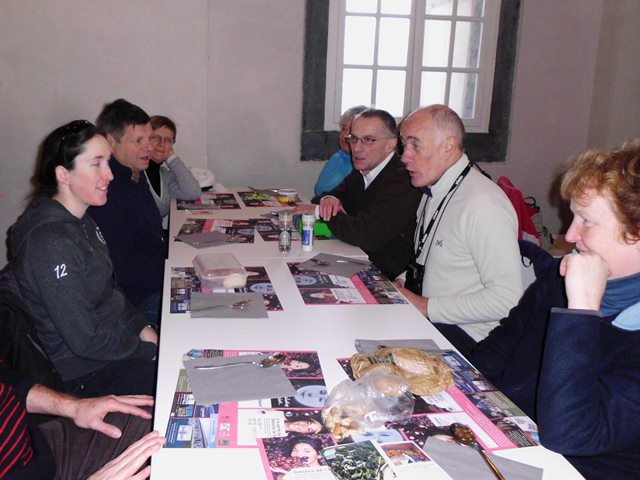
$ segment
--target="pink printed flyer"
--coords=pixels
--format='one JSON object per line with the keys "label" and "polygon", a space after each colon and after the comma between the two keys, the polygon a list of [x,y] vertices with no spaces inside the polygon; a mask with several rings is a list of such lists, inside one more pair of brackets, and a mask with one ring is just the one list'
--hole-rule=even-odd
{"label": "pink printed flyer", "polygon": [[193,235],[217,231],[227,235],[226,243],[254,243],[255,233],[255,227],[252,220],[234,220],[216,219],[194,218],[187,218],[176,236],[176,241],[183,241],[189,238],[189,235]]}
{"label": "pink printed flyer", "polygon": [[285,438],[293,434],[306,434],[311,435],[327,433],[321,421],[321,411],[327,396],[327,390],[317,353],[313,351],[243,351],[207,349],[203,350],[192,350],[184,355],[189,358],[238,357],[246,354],[265,353],[280,353],[285,355],[285,359],[277,368],[281,368],[296,390],[296,394],[291,397],[234,402],[211,405],[196,404],[185,369],[180,371],[166,433],[167,440],[166,448],[257,448],[257,439],[278,438]]}
{"label": "pink printed flyer", "polygon": [[352,277],[346,277],[324,273],[313,270],[300,270],[297,263],[288,263],[288,266],[304,302],[306,305],[359,304],[403,304],[407,303],[392,283],[372,264]]}
{"label": "pink printed flyer", "polygon": [[[454,441],[449,426],[454,423],[461,423],[470,427],[476,435],[480,444],[488,451],[534,446],[539,444],[536,425],[512,402],[503,393],[499,391],[462,357],[457,352],[446,350],[434,353],[439,355],[451,369],[454,377],[455,386],[432,396],[414,396],[415,403],[413,415],[406,420],[387,424],[385,428],[351,436],[346,442],[357,442],[373,439],[380,443],[385,442],[411,440],[421,447],[425,444],[427,438],[433,436],[446,441]],[[337,360],[349,377],[353,378],[349,357]]]}
{"label": "pink printed flyer", "polygon": [[208,210],[233,209],[240,209],[240,206],[233,193],[220,193],[204,192],[200,198],[194,201],[183,200],[177,199],[177,210],[183,210],[197,211]]}
{"label": "pink printed flyer", "polygon": [[[196,275],[193,267],[172,267],[171,286],[170,313],[186,313],[190,311],[190,303],[191,293],[196,292],[210,292],[213,290],[202,287],[199,279]],[[283,308],[267,273],[263,266],[244,266],[248,274],[247,281],[245,287],[233,289],[236,292],[257,292],[262,294],[267,311],[282,311]]]}

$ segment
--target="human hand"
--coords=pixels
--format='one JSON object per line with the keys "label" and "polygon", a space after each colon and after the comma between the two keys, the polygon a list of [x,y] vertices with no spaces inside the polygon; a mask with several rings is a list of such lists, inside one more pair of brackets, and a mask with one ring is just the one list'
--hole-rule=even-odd
{"label": "human hand", "polygon": [[404,281],[397,279],[392,282],[401,294],[402,293],[409,302],[417,308],[420,313],[428,317],[428,298],[418,295],[405,288],[404,287]]}
{"label": "human hand", "polygon": [[156,346],[158,343],[158,335],[155,329],[148,325],[139,332],[139,337],[142,341],[154,343]]}
{"label": "human hand", "polygon": [[104,419],[106,415],[113,412],[117,412],[134,415],[138,416],[145,419],[151,419],[152,417],[150,413],[139,407],[144,406],[153,406],[154,402],[153,397],[145,395],[137,395],[119,396],[112,395],[108,396],[82,399],[75,399],[68,415],[78,427],[93,429],[113,438],[117,438],[121,437],[122,433],[116,426],[106,423]]}
{"label": "human hand", "polygon": [[154,453],[158,452],[167,439],[160,437],[158,431],[153,431],[146,435],[136,442],[132,444],[120,455],[113,460],[104,465],[101,469],[89,477],[89,480],[140,480],[148,478],[151,471],[151,467],[147,466],[143,469],[138,471]]}
{"label": "human hand", "polygon": [[568,308],[576,309],[599,310],[609,274],[608,267],[603,258],[596,253],[572,253],[564,256],[560,264],[560,274],[565,277],[565,288],[568,300]]}
{"label": "human hand", "polygon": [[174,154],[173,146],[167,148],[163,146],[164,150],[163,151],[163,159],[161,163],[163,163],[170,167],[170,163],[168,161]]}
{"label": "human hand", "polygon": [[324,221],[328,221],[339,213],[347,213],[344,209],[340,200],[334,197],[329,196],[321,199],[319,206],[319,212],[320,216]]}

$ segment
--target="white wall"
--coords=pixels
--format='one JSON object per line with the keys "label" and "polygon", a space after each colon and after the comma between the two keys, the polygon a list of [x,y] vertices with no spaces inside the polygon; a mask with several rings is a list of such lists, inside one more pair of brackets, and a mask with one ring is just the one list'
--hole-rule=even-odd
{"label": "white wall", "polygon": [[523,0],[521,24],[516,65],[509,145],[506,164],[487,164],[486,169],[496,181],[500,175],[507,175],[525,196],[533,195],[541,206],[545,223],[552,232],[560,231],[561,223],[552,204],[552,197],[558,190],[551,187],[559,169],[570,155],[584,150],[587,145],[602,5],[602,0]]}
{"label": "white wall", "polygon": [[[151,0],[139,1],[117,0],[90,2],[83,0],[0,0],[0,190],[5,196],[0,202],[0,232],[2,236],[23,209],[39,144],[52,129],[73,119],[84,118],[94,121],[105,102],[123,97],[139,105],[150,114],[159,113],[170,115],[178,124],[177,151],[193,166],[206,166],[207,148],[207,66],[208,8],[206,0]],[[0,265],[4,264],[5,250],[4,241],[0,247]]]}
{"label": "white wall", "polygon": [[589,143],[593,145],[614,147],[627,139],[640,137],[640,31],[638,27],[640,20],[640,2],[636,0],[605,0],[603,20],[598,53],[598,68],[596,74],[589,137]]}
{"label": "white wall", "polygon": [[557,184],[561,169],[569,157],[588,148],[617,146],[626,139],[640,136],[640,30],[636,27],[640,21],[640,1],[630,0],[522,0],[522,15],[512,110],[511,133],[506,163],[485,165],[495,179],[501,175],[508,175],[525,195],[534,195],[542,207],[545,223],[552,232],[563,232],[571,218],[566,206],[559,204]]}
{"label": "white wall", "polygon": [[[299,161],[303,48],[304,0],[101,0],[0,0],[0,193],[0,230],[3,234],[21,212],[38,145],[51,129],[75,118],[95,119],[103,103],[121,96],[143,107],[147,112],[167,114],[177,121],[179,130],[176,150],[189,165],[212,167],[219,180],[228,185],[292,186],[309,196],[322,163]],[[638,23],[640,12],[636,0],[524,0],[515,84],[510,143],[507,164],[486,166],[493,176],[507,174],[526,194],[534,194],[545,207],[545,220],[554,231],[561,225],[549,203],[549,184],[557,167],[570,155],[596,141],[614,144],[638,125]],[[4,245],[0,245],[0,258],[5,256]],[[608,37],[600,39],[601,27]]]}
{"label": "white wall", "polygon": [[293,187],[310,197],[322,162],[300,162],[300,140],[302,120],[302,89],[304,34],[304,2],[300,0],[212,0],[210,21],[209,110],[209,164],[219,179],[226,185],[252,185],[266,187]]}

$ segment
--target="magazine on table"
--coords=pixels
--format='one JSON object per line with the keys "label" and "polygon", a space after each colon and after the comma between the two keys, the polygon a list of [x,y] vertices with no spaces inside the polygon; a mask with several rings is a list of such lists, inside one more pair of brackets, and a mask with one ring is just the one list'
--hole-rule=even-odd
{"label": "magazine on table", "polygon": [[[190,300],[192,292],[213,292],[214,290],[202,286],[200,281],[196,274],[194,267],[173,267],[171,275],[171,288],[170,313],[186,313],[190,311]],[[246,285],[240,288],[224,290],[225,289],[217,289],[214,291],[227,292],[256,292],[262,294],[267,311],[282,311],[283,308],[264,266],[245,266],[248,275]]]}
{"label": "magazine on table", "polygon": [[[361,434],[353,435],[345,441],[352,442],[374,439],[379,442],[411,440],[422,448],[429,437],[435,436],[443,440],[454,440],[449,428],[452,423],[461,423],[469,426],[475,433],[481,445],[488,451],[534,446],[539,444],[536,424],[521,410],[457,352],[450,350],[442,350],[437,352],[429,351],[440,356],[452,371],[455,385],[444,391],[432,396],[414,396],[415,404],[413,414],[410,418],[397,422],[390,422],[383,428]],[[342,358],[337,360],[348,376],[353,380],[353,374],[349,358]]]}
{"label": "magazine on table", "polygon": [[319,272],[314,270],[302,270],[298,268],[298,263],[288,263],[288,266],[304,302],[307,305],[318,304],[322,305],[341,304],[407,304],[406,300],[398,291],[391,281],[384,276],[375,265],[370,264],[351,278]]}
{"label": "magazine on table", "polygon": [[302,203],[299,198],[295,198],[288,201],[280,201],[276,195],[259,191],[242,191],[237,193],[243,202],[247,207],[275,207],[279,208],[285,206],[291,207],[299,205]]}
{"label": "magazine on table", "polygon": [[[265,242],[277,242],[279,239],[279,230],[277,222],[277,217],[272,217],[268,218],[263,218],[251,219],[257,233]],[[291,234],[292,241],[300,241],[301,237],[299,231],[295,230]]]}
{"label": "magazine on table", "polygon": [[238,357],[243,355],[261,353],[265,354],[278,353],[285,355],[285,360],[275,368],[281,368],[296,390],[296,394],[292,397],[233,402],[210,405],[197,404],[191,389],[186,370],[180,369],[166,433],[167,440],[166,448],[257,448],[257,440],[265,438],[285,438],[293,434],[303,433],[315,435],[327,433],[321,421],[321,411],[327,396],[327,389],[317,353],[313,351],[266,351],[203,349],[194,349],[184,354],[183,359],[224,357]]}
{"label": "magazine on table", "polygon": [[175,238],[176,241],[187,241],[193,235],[204,234],[212,232],[219,232],[226,235],[224,239],[224,243],[254,243],[255,233],[255,227],[252,220],[235,220],[215,219],[193,218],[187,218]]}
{"label": "magazine on table", "polygon": [[222,193],[204,192],[199,199],[192,201],[178,199],[176,202],[177,208],[179,210],[199,211],[206,210],[235,209],[240,209],[240,206],[233,193]]}
{"label": "magazine on table", "polygon": [[321,453],[337,480],[356,480],[360,479],[381,480],[387,480],[400,478],[404,472],[422,470],[426,476],[429,470],[436,468],[434,462],[415,443],[410,441],[383,443],[379,443],[374,440],[339,445],[326,448]]}

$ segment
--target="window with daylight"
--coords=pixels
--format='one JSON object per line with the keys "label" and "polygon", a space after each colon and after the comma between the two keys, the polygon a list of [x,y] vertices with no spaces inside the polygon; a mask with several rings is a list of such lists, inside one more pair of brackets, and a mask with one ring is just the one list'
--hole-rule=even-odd
{"label": "window with daylight", "polygon": [[387,110],[399,119],[418,107],[436,103],[446,103],[460,115],[466,125],[465,150],[474,161],[505,161],[507,147],[513,78],[521,0],[306,0],[303,118],[301,160],[326,159],[337,147],[338,122],[342,112],[354,105],[363,104]]}
{"label": "window with daylight", "polygon": [[325,112],[325,129],[336,129],[342,112],[354,105],[364,104],[387,110],[398,119],[418,107],[436,103],[446,103],[460,115],[469,131],[488,132],[499,17],[500,0],[331,0],[330,5]]}

